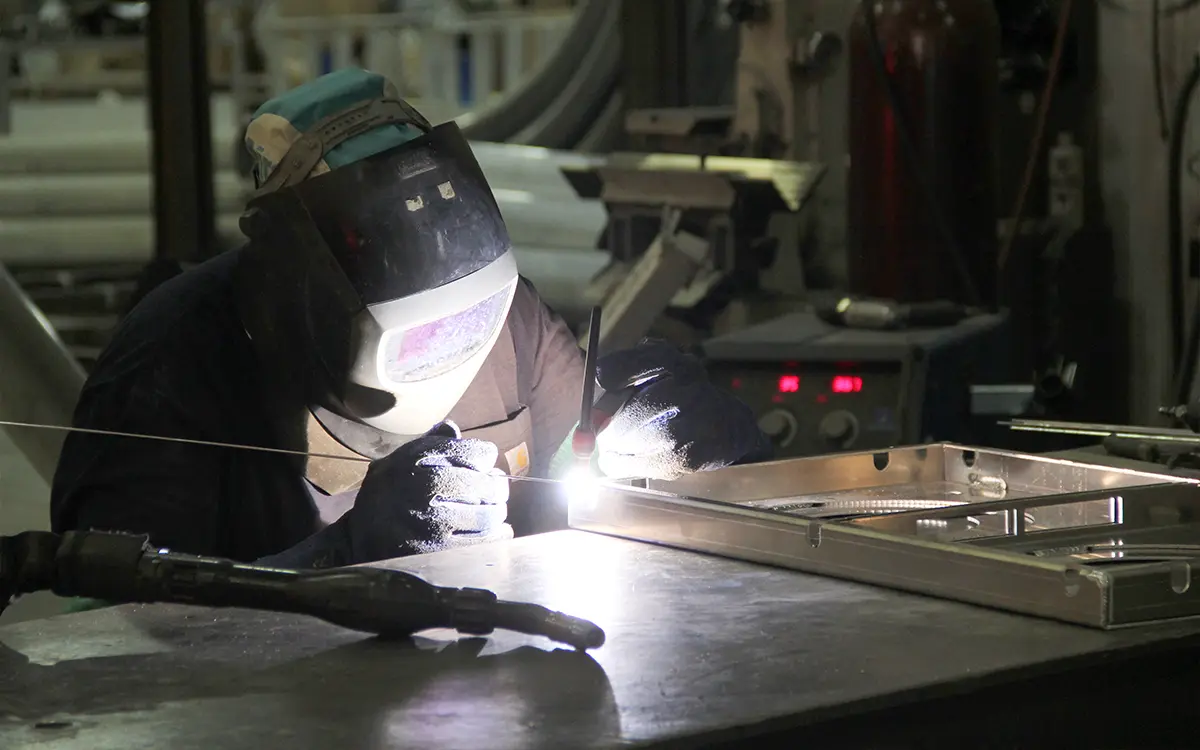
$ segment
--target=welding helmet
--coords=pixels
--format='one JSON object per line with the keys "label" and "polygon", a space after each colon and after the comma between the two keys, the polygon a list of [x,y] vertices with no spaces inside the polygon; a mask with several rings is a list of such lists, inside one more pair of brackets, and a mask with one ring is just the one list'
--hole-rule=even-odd
{"label": "welding helmet", "polygon": [[464,137],[453,122],[435,127],[400,98],[385,78],[360,70],[343,70],[320,78],[263,105],[247,129],[246,144],[255,162],[256,189],[240,222],[249,242],[239,263],[237,294],[242,322],[273,384],[343,419],[407,438],[419,435],[447,416],[475,378],[503,328],[519,276],[506,228],[487,182]]}

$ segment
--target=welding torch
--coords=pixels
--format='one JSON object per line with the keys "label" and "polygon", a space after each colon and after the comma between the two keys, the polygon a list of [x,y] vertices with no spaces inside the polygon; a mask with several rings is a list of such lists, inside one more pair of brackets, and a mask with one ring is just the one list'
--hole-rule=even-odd
{"label": "welding torch", "polygon": [[404,637],[433,628],[450,628],[467,635],[482,636],[500,628],[545,637],[581,650],[602,646],[606,635],[596,624],[533,604],[499,600],[494,593],[485,589],[438,587],[410,573],[373,567],[356,567],[315,570],[290,570],[245,564],[226,559],[177,553],[151,546],[146,535],[91,531],[72,531],[60,534],[43,531],[29,531],[11,536],[0,536],[0,612],[17,596],[38,591],[51,591],[61,596],[97,599],[113,603],[169,602],[212,607],[235,607],[309,615],[349,629],[391,637]]}
{"label": "welding torch", "polygon": [[588,331],[588,341],[585,353],[584,371],[579,422],[573,434],[571,443],[577,466],[589,466],[595,451],[597,427],[597,415],[601,423],[598,428],[602,429],[607,418],[603,413],[599,415],[594,414],[595,404],[595,393],[599,344],[601,329],[600,325],[602,312],[600,306],[594,306],[591,312]]}
{"label": "welding torch", "polygon": [[625,405],[638,389],[657,379],[657,374],[621,390],[603,391],[597,398],[596,391],[599,384],[597,380],[602,309],[598,306],[594,306],[590,315],[587,347],[585,352],[584,375],[578,424],[572,436],[571,445],[575,460],[576,471],[581,472],[590,468],[596,449],[597,436],[620,409]]}

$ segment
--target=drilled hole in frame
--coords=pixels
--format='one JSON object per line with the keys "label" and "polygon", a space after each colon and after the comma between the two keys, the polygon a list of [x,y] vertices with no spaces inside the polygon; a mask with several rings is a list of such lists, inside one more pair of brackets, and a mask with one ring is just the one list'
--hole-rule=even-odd
{"label": "drilled hole in frame", "polygon": [[1170,569],[1170,581],[1172,590],[1177,594],[1184,594],[1190,589],[1191,581],[1191,571],[1189,563],[1184,561],[1180,561],[1173,564]]}
{"label": "drilled hole in frame", "polygon": [[822,528],[820,523],[810,523],[807,530],[807,538],[810,545],[814,549],[820,546],[822,539]]}
{"label": "drilled hole in frame", "polygon": [[1064,592],[1068,598],[1074,597],[1079,594],[1082,580],[1082,575],[1080,571],[1074,568],[1070,568],[1064,571]]}

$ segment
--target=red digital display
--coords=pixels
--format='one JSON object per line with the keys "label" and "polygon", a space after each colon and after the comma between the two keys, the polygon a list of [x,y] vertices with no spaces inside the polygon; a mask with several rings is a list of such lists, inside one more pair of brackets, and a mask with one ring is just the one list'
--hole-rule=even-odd
{"label": "red digital display", "polygon": [[832,378],[831,387],[832,392],[840,394],[855,393],[861,392],[862,388],[862,378],[857,376],[843,375],[839,375]]}
{"label": "red digital display", "polygon": [[800,388],[800,375],[783,375],[779,377],[778,386],[779,393],[797,393]]}

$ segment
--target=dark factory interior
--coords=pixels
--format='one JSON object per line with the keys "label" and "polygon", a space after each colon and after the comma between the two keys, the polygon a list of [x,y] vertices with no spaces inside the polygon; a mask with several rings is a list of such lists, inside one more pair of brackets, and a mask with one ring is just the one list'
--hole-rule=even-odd
{"label": "dark factory interior", "polygon": [[720,748],[1184,750],[1194,748],[1200,703],[1200,589],[1190,588],[1200,542],[1200,0],[0,0],[0,749]]}

